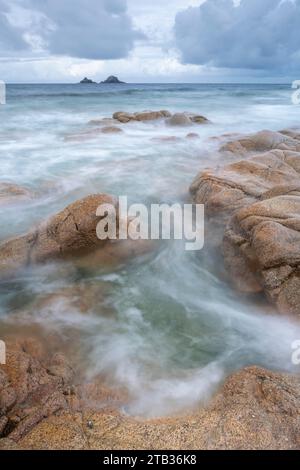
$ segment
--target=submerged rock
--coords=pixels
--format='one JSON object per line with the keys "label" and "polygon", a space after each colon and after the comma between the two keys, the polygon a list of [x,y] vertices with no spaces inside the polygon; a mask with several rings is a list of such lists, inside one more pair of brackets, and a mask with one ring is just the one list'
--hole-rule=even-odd
{"label": "submerged rock", "polygon": [[179,142],[183,140],[179,137],[175,136],[170,135],[172,136],[165,135],[167,136],[161,136],[153,137],[152,136],[151,141],[159,143],[162,143]]}
{"label": "submerged rock", "polygon": [[109,134],[122,133],[123,131],[123,130],[116,126],[106,126],[102,128],[101,131],[104,134]]}
{"label": "submerged rock", "polygon": [[188,133],[186,136],[186,138],[191,139],[198,139],[200,137],[198,133]]}
{"label": "submerged rock", "polygon": [[[102,127],[94,127],[92,129],[84,130],[78,133],[70,134],[65,136],[64,139],[65,142],[82,142],[94,139],[98,137],[102,134],[111,134],[122,133],[123,131],[122,129],[114,125],[107,125],[109,123],[105,123],[106,125],[102,125]],[[96,126],[97,122],[93,122],[91,125]],[[104,124],[102,121],[101,124]]]}
{"label": "submerged rock", "polygon": [[[291,135],[264,131],[246,139],[238,139],[223,147],[223,150],[235,151],[247,158],[216,169],[203,172],[197,177],[191,187],[191,192],[196,203],[205,203],[206,213],[210,219],[216,222],[223,238],[222,249],[227,270],[236,287],[243,292],[257,292],[264,291],[277,306],[281,312],[300,315],[300,272],[298,267],[300,262],[300,133],[295,132]],[[263,151],[267,149],[273,149],[258,155],[253,155],[254,151]]]}
{"label": "submerged rock", "polygon": [[115,120],[112,118],[100,118],[98,119],[93,119],[88,122],[88,125],[95,126],[104,126],[113,125],[117,124],[116,120]]}
{"label": "submerged rock", "polygon": [[171,126],[188,126],[192,125],[192,121],[189,116],[188,116],[184,113],[176,113],[168,119],[167,119],[166,123]]}
{"label": "submerged rock", "polygon": [[18,186],[19,185],[4,182],[0,183],[0,206],[9,204],[22,202],[34,198],[35,194],[30,190],[24,187]]}

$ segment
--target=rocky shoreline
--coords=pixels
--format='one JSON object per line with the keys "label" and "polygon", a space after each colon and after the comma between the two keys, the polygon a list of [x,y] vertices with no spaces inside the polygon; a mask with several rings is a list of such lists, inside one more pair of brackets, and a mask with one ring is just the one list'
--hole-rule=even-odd
{"label": "rocky shoreline", "polygon": [[249,367],[233,374],[225,382],[221,389],[207,406],[199,408],[187,416],[146,420],[136,419],[122,414],[119,407],[126,402],[126,396],[114,393],[103,386],[100,381],[81,384],[76,372],[62,353],[56,352],[49,355],[40,341],[31,338],[8,341],[8,364],[0,368],[0,401],[1,407],[0,430],[0,449],[43,449],[92,449],[97,450],[113,449],[272,449],[298,449],[300,444],[299,421],[300,378],[272,372],[256,367]]}
{"label": "rocky shoreline", "polygon": [[[254,365],[232,374],[209,403],[198,408],[187,416],[147,420],[135,419],[122,414],[119,406],[126,404],[126,393],[116,394],[104,386],[100,377],[89,384],[82,381],[79,371],[57,344],[54,348],[47,349],[41,339],[33,335],[27,337],[5,338],[7,345],[7,364],[0,367],[0,449],[300,449],[300,376],[271,372]],[[264,131],[253,135],[235,138],[220,147],[224,162],[222,166],[202,171],[191,185],[190,192],[195,203],[205,204],[209,230],[213,230],[214,236],[209,242],[223,255],[228,279],[241,293],[250,294],[264,293],[271,303],[277,307],[279,314],[300,318],[300,130],[285,130],[281,132]],[[99,241],[96,236],[96,208],[103,203],[117,204],[113,196],[97,194],[75,202],[25,235],[0,245],[0,277],[12,276],[16,271],[32,264],[43,263],[50,259],[83,259],[90,255],[97,264],[103,255],[113,252],[116,257],[129,258],[145,252],[148,248],[125,244]],[[207,119],[196,115],[173,116],[165,111],[141,113],[115,113],[113,120],[123,124],[133,121],[165,120],[167,125],[182,126],[207,123]],[[13,197],[31,197],[26,189],[1,186],[2,202],[8,204],[10,192]]]}

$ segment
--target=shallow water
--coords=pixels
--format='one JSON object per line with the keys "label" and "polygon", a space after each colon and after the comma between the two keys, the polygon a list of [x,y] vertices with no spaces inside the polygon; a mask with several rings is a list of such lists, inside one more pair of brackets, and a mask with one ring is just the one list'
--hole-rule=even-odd
{"label": "shallow water", "polygon": [[[221,271],[220,260],[203,253],[187,253],[181,241],[162,243],[157,249],[120,266],[86,267],[68,264],[40,266],[18,274],[18,278],[0,283],[0,327],[6,331],[35,325],[52,335],[53,331],[67,344],[71,344],[88,379],[101,373],[110,385],[127,389],[131,398],[126,412],[148,416],[164,415],[184,410],[208,398],[228,373],[245,365],[254,364],[281,370],[292,370],[291,343],[300,337],[300,327],[255,303],[237,296],[216,274]],[[218,141],[210,138],[226,133],[248,133],[266,128],[276,130],[299,125],[299,107],[291,104],[291,90],[289,86],[245,85],[133,85],[105,86],[87,85],[10,85],[8,89],[6,106],[0,107],[1,180],[28,186],[39,193],[39,197],[30,203],[0,208],[0,240],[25,232],[35,223],[66,206],[70,202],[97,191],[128,196],[131,202],[181,202],[187,197],[189,185],[202,168],[220,163],[217,151]],[[124,134],[100,135],[93,139],[75,142],[64,140],[66,136],[90,129],[89,120],[110,116],[118,110],[135,111],[146,109],[163,109],[196,112],[209,118],[213,124],[192,128],[170,128],[159,122],[130,124],[123,126]],[[43,303],[47,296],[72,288],[72,297],[87,297],[84,314],[77,305],[70,305],[67,296]],[[177,136],[183,138],[175,142],[160,142],[152,138],[160,136]],[[184,138],[190,131],[199,133],[200,139],[191,140]]]}

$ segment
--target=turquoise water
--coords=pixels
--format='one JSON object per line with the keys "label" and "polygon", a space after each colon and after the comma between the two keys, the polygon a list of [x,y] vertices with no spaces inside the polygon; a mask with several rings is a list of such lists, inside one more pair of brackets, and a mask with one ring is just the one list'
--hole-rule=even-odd
{"label": "turquoise water", "polygon": [[[218,274],[222,271],[221,259],[206,252],[188,253],[181,242],[170,241],[162,244],[149,253],[122,265],[84,266],[73,264],[40,266],[18,274],[16,279],[0,282],[0,328],[11,329],[38,325],[46,334],[59,336],[64,343],[73,345],[77,352],[77,358],[87,378],[101,373],[110,385],[127,389],[131,398],[127,412],[149,416],[168,414],[186,409],[209,397],[228,373],[244,365],[255,364],[282,370],[291,370],[291,343],[300,337],[300,327],[235,294]],[[131,202],[182,202],[188,196],[188,188],[200,169],[222,163],[216,151],[220,141],[212,138],[227,133],[247,133],[265,129],[277,130],[299,124],[300,107],[291,104],[291,88],[287,85],[182,85],[8,85],[6,105],[0,107],[1,180],[28,186],[37,193],[38,197],[31,202],[0,208],[0,240],[25,232],[35,224],[73,201],[91,193],[102,192],[128,196]],[[205,115],[213,123],[191,129],[166,127],[162,122],[132,123],[122,126],[124,134],[100,134],[93,139],[74,141],[65,138],[91,129],[89,120],[110,117],[116,110],[136,111],[146,109],[167,109],[172,112],[189,111]],[[88,297],[88,306],[84,314],[65,297],[46,303],[48,297],[60,293],[62,289],[71,289],[70,298],[82,297],[84,291]],[[161,142],[156,137],[179,136],[176,142]],[[185,136],[190,131],[199,133],[199,139],[189,140]],[[100,295],[88,295],[96,290]]]}

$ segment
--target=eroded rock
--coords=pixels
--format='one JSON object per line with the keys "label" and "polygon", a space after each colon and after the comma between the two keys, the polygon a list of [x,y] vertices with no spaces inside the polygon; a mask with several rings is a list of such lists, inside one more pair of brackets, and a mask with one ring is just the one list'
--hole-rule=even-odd
{"label": "eroded rock", "polygon": [[275,302],[282,313],[289,313],[300,315],[300,188],[294,194],[279,196],[261,201],[239,210],[233,217],[226,230],[223,245],[225,263],[235,283],[238,283],[239,287],[245,285],[243,290],[247,289],[247,280],[249,276],[256,279],[258,286],[265,290],[270,299]]}
{"label": "eroded rock", "polygon": [[96,216],[96,212],[98,207],[104,204],[108,204],[116,206],[116,201],[113,197],[103,194],[98,194],[89,196],[70,205],[60,212],[52,217],[24,236],[13,239],[6,242],[0,246],[0,272],[4,273],[34,263],[42,262],[59,258],[63,258],[74,255],[82,255],[105,245],[106,241],[102,241],[97,238],[96,229],[97,225],[101,218]]}
{"label": "eroded rock", "polygon": [[221,150],[238,154],[241,156],[245,155],[249,152],[264,152],[270,150],[278,149],[283,150],[300,151],[300,142],[299,137],[300,133],[295,132],[289,133],[287,131],[279,132],[265,130],[255,134],[231,141],[224,145]]}
{"label": "eroded rock", "polygon": [[0,366],[0,374],[1,378],[0,387],[0,437],[5,438],[9,437],[10,441],[17,442],[42,420],[62,409],[68,408],[67,389],[73,379],[73,371],[65,357],[61,354],[55,354],[49,357],[41,343],[33,339],[7,340],[7,358],[6,365]]}
{"label": "eroded rock", "polygon": [[236,373],[229,377],[210,405],[205,408],[200,407],[190,416],[147,420],[137,419],[121,414],[117,409],[105,407],[101,410],[89,409],[80,414],[63,411],[42,421],[29,432],[18,444],[24,448],[33,449],[93,449],[97,450],[118,449],[204,449],[300,449],[300,418],[299,414],[300,390],[300,378],[282,374],[278,374],[256,367],[250,367]]}
{"label": "eroded rock", "polygon": [[150,449],[298,449],[300,445],[300,377],[271,372],[257,367],[249,367],[231,375],[208,405],[201,405],[185,416],[145,420],[122,414],[120,408],[125,405],[129,398],[122,390],[113,391],[102,384],[99,377],[89,383],[84,383],[78,371],[74,370],[62,352],[52,353],[46,349],[46,344],[34,338],[19,338],[12,341],[7,339],[7,364],[0,367],[0,398],[9,387],[14,391],[14,401],[8,406],[0,405],[0,449]]}
{"label": "eroded rock", "polygon": [[[196,203],[205,203],[206,213],[219,232],[220,236],[218,242],[222,247],[227,271],[238,289],[246,293],[265,291],[268,296],[278,307],[280,311],[285,313],[300,314],[299,276],[300,228],[300,153],[296,151],[299,145],[299,136],[296,132],[275,133],[265,131],[249,138],[237,140],[230,144],[231,150],[237,149],[246,158],[200,174],[191,186],[191,192]],[[258,155],[253,155],[253,151],[262,151],[267,148],[273,149]],[[229,147],[224,148],[227,152]]]}

